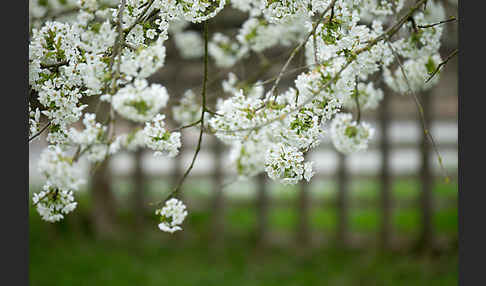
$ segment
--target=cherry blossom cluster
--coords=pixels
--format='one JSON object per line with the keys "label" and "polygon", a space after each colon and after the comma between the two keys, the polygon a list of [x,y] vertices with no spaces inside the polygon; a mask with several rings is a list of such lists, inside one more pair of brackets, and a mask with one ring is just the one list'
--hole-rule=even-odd
{"label": "cherry blossom cluster", "polygon": [[[74,196],[85,180],[78,175],[78,162],[82,157],[95,164],[123,150],[133,151],[142,148],[149,148],[158,156],[175,157],[182,146],[180,129],[197,126],[206,133],[211,133],[229,146],[232,165],[239,177],[250,177],[265,171],[271,179],[286,184],[295,184],[303,180],[309,181],[314,174],[312,161],[307,160],[305,154],[320,144],[325,137],[329,137],[338,151],[347,154],[365,150],[373,136],[373,128],[359,117],[362,111],[376,109],[385,95],[375,77],[380,76],[388,87],[400,94],[425,90],[437,84],[439,75],[429,78],[443,61],[439,51],[445,25],[430,25],[446,19],[447,15],[441,3],[436,1],[374,0],[101,0],[30,0],[29,87],[29,142],[45,131],[49,146],[40,154],[39,169],[46,181],[42,192],[34,194],[33,201],[42,219],[52,222],[59,221],[76,207]],[[182,58],[212,60],[215,66],[229,71],[221,84],[224,96],[218,98],[213,112],[190,86],[176,103],[165,86],[147,79],[166,65],[166,43],[172,39]],[[266,60],[264,52],[277,46],[290,49],[288,61],[273,80],[239,78],[231,69],[256,53],[265,65],[274,64]],[[191,23],[204,23],[218,16],[226,6],[238,10],[249,17],[232,34],[219,32],[203,35],[191,29]],[[173,233],[179,229],[187,214],[185,205],[177,199],[170,199],[155,214],[161,217],[160,230]],[[278,85],[282,77],[288,75],[287,65],[297,55],[301,55],[306,65],[297,70],[290,86],[285,89]],[[136,126],[127,133],[116,133],[115,124],[122,118]],[[170,129],[167,118],[184,126],[177,129]],[[164,109],[171,105],[171,113]]]}
{"label": "cherry blossom cluster", "polygon": [[115,96],[113,96],[111,102],[114,109],[122,116],[127,119],[138,122],[145,122],[152,119],[156,115],[158,114],[161,108],[165,107],[169,98],[166,88],[158,84],[153,84],[149,86],[145,79],[136,79],[133,84],[129,84],[119,90]]}
{"label": "cherry blossom cluster", "polygon": [[43,151],[40,156],[38,168],[40,173],[45,177],[46,181],[41,192],[34,194],[33,198],[33,202],[42,219],[49,222],[55,222],[60,220],[67,214],[74,210],[77,204],[74,200],[73,194],[73,190],[78,190],[83,181],[80,177],[79,170],[67,152],[63,150],[58,146],[51,145]]}
{"label": "cherry blossom cluster", "polygon": [[[231,147],[231,157],[237,172],[242,177],[253,176],[264,169],[270,178],[287,183],[296,183],[303,178],[308,179],[312,173],[312,162],[304,162],[304,153],[319,145],[323,137],[329,134],[336,149],[347,154],[366,149],[373,134],[373,128],[367,123],[354,120],[351,111],[357,112],[376,109],[385,93],[370,80],[372,75],[382,71],[387,85],[398,92],[418,91],[432,86],[438,81],[438,77],[426,84],[427,78],[441,61],[437,51],[440,46],[441,27],[437,29],[422,29],[415,26],[444,20],[444,8],[434,1],[429,3],[424,13],[421,9],[414,14],[415,24],[410,21],[404,24],[400,31],[401,37],[393,41],[381,36],[386,33],[385,25],[389,26],[394,21],[388,16],[400,13],[406,1],[264,1],[232,1],[233,7],[249,13],[249,17],[235,37],[239,44],[248,47],[248,52],[259,52],[279,44],[285,46],[282,40],[286,35],[288,43],[301,43],[316,24],[314,17],[326,12],[305,45],[305,52],[308,69],[296,77],[294,86],[283,92],[259,90],[256,95],[251,91],[262,86],[258,83],[251,85],[237,81],[233,75],[223,83],[223,88],[230,97],[219,101],[216,112],[220,115],[212,118],[209,123],[217,136]],[[305,33],[292,33],[287,24],[292,23]],[[399,56],[406,74],[413,74],[404,79],[395,52]],[[264,158],[258,154],[263,151],[268,155]]]}
{"label": "cherry blossom cluster", "polygon": [[305,180],[309,181],[313,175],[312,166],[313,162],[304,162],[304,155],[296,148],[291,146],[287,146],[283,144],[279,144],[271,147],[267,152],[265,162],[265,170],[272,179],[281,181],[284,184],[295,184],[305,178]]}
{"label": "cherry blossom cluster", "polygon": [[[73,191],[77,191],[84,181],[76,172],[80,158],[84,158],[93,163],[98,163],[123,149],[130,150],[146,147],[155,149],[157,155],[175,156],[181,144],[178,133],[174,133],[166,140],[160,112],[167,104],[169,95],[165,87],[159,84],[149,84],[146,79],[165,64],[165,50],[164,43],[168,38],[169,22],[182,18],[182,14],[170,14],[164,1],[129,0],[125,1],[38,1],[32,0],[30,9],[31,33],[29,48],[29,140],[36,138],[39,132],[45,130],[49,147],[43,152],[39,161],[39,170],[45,177],[44,195],[37,197],[37,207],[43,218],[50,221],[57,221],[73,208],[68,208],[60,212],[59,204],[73,201]],[[114,124],[116,115],[141,124],[149,122],[153,124],[144,129],[143,125],[126,134],[114,134]],[[219,11],[206,5],[206,10],[193,6],[194,13],[213,15]],[[91,113],[85,113],[89,102],[97,101]],[[83,118],[84,130],[73,126]],[[51,210],[53,217],[49,217],[47,210]],[[164,138],[158,140],[157,134]]]}
{"label": "cherry blossom cluster", "polygon": [[165,155],[169,157],[173,157],[177,155],[179,151],[181,144],[180,138],[181,136],[180,132],[171,132],[165,129],[165,124],[163,120],[165,119],[165,115],[159,114],[154,117],[152,121],[146,123],[145,127],[143,130],[145,141],[147,147],[156,151],[154,155],[158,156]]}
{"label": "cherry blossom cluster", "polygon": [[37,211],[43,220],[50,222],[55,222],[59,221],[63,219],[65,215],[71,212],[76,208],[77,204],[74,200],[73,192],[69,191],[61,190],[62,191],[50,189],[48,185],[44,185],[44,191],[34,194],[33,198],[33,202],[36,206]]}
{"label": "cherry blossom cluster", "polygon": [[368,141],[372,138],[374,131],[367,122],[363,122],[359,123],[352,120],[352,114],[340,113],[333,120],[331,124],[330,131],[332,142],[336,149],[345,154],[348,154],[359,151],[364,150],[368,147]]}
{"label": "cherry blossom cluster", "polygon": [[165,202],[164,207],[155,211],[155,215],[160,216],[160,222],[158,225],[159,229],[165,232],[173,233],[177,231],[182,229],[180,226],[184,220],[188,213],[184,204],[179,199],[171,198]]}
{"label": "cherry blossom cluster", "polygon": [[80,147],[80,150],[86,151],[86,157],[89,161],[94,163],[103,161],[106,157],[109,150],[108,144],[104,144],[104,139],[106,135],[107,127],[103,125],[95,120],[95,114],[85,113],[84,117],[83,122],[85,129],[81,131],[76,130],[78,129],[71,128],[68,134],[69,139],[71,143],[76,145]]}

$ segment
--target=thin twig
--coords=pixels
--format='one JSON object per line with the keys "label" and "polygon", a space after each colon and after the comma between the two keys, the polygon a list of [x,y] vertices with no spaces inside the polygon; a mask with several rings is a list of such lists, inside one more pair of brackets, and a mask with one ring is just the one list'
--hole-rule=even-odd
{"label": "thin twig", "polygon": [[137,25],[139,21],[141,21],[143,17],[153,4],[154,0],[150,0],[149,4],[147,6],[137,18],[129,27],[124,30],[124,32],[128,33],[129,32]]}
{"label": "thin twig", "polygon": [[434,27],[435,26],[451,22],[453,22],[457,21],[457,18],[453,16],[449,19],[445,20],[435,23],[426,25],[417,25],[417,28],[421,28],[421,29]]}
{"label": "thin twig", "polygon": [[409,12],[400,19],[399,21],[389,28],[386,31],[376,38],[370,41],[367,46],[355,52],[357,54],[372,47],[375,44],[380,41],[385,40],[392,37],[409,19],[427,0],[420,0],[416,2],[414,6],[410,8]]}
{"label": "thin twig", "polygon": [[316,63],[318,62],[317,49],[317,42],[316,31],[314,28],[313,37],[313,48],[314,58],[314,62]]}
{"label": "thin twig", "polygon": [[357,121],[358,125],[360,123],[361,113],[360,105],[359,100],[358,80],[358,76],[356,76],[355,83],[355,96],[354,96],[357,108]]}
{"label": "thin twig", "polygon": [[192,127],[198,125],[201,121],[201,119],[198,119],[198,120],[192,123],[170,130],[171,133],[174,132],[180,131],[184,129]]}
{"label": "thin twig", "polygon": [[209,109],[209,108],[206,107],[204,108],[206,112],[216,116],[223,116],[223,115]]}
{"label": "thin twig", "polygon": [[51,194],[51,191],[49,191],[45,193],[44,196],[40,197],[33,205],[34,207],[47,197],[47,196]]}
{"label": "thin twig", "polygon": [[[287,68],[294,57],[307,42],[312,35],[316,33],[315,32],[320,23],[323,22],[325,14],[331,9],[334,7],[336,0],[333,0],[329,5],[321,14],[318,21],[316,23],[311,32],[309,32],[304,40],[295,48],[294,49],[284,65],[281,70],[274,84],[269,92],[270,94],[274,94],[274,98],[275,97],[276,97],[275,91],[280,81],[283,74]],[[332,17],[329,17],[325,22],[324,20],[324,24],[330,21]]]}
{"label": "thin twig", "polygon": [[199,152],[201,148],[204,131],[204,118],[206,110],[206,94],[208,78],[208,19],[204,23],[204,58],[203,62],[204,68],[203,82],[203,86],[201,94],[202,100],[202,108],[201,117],[199,121],[201,127],[200,130],[197,146],[193,157],[190,165],[185,172],[183,176],[179,181],[177,185],[171,193],[169,193],[165,200],[154,203],[154,204],[158,205],[162,204],[170,198],[175,196],[180,190],[185,180],[193,168],[195,162],[198,156]]}
{"label": "thin twig", "polygon": [[440,69],[448,63],[448,61],[458,54],[458,49],[455,49],[454,51],[450,53],[444,61],[439,64],[435,70],[431,73],[429,77],[425,82],[426,83],[427,83],[438,73]]}
{"label": "thin twig", "polygon": [[30,142],[37,137],[43,133],[51,124],[51,122],[48,122],[39,132],[29,138],[28,142]]}

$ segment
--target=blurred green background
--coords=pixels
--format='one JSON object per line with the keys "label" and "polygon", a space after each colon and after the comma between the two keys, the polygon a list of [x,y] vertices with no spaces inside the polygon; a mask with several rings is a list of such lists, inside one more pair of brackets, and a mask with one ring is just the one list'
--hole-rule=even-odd
{"label": "blurred green background", "polygon": [[[336,237],[337,228],[336,187],[334,183],[316,179],[310,188],[309,225],[311,236],[309,243],[303,244],[298,240],[299,227],[298,186],[286,187],[276,184],[269,187],[270,201],[268,215],[268,242],[263,246],[255,240],[257,229],[257,212],[253,196],[225,193],[227,201],[222,214],[224,225],[217,234],[212,226],[211,197],[211,181],[191,179],[185,184],[184,199],[190,211],[183,226],[184,231],[172,235],[160,232],[152,208],[148,206],[142,222],[136,219],[131,204],[131,183],[127,180],[117,180],[114,186],[117,190],[116,232],[112,236],[100,237],[93,228],[89,190],[78,194],[78,209],[59,223],[51,224],[41,221],[35,209],[30,208],[30,285],[272,285],[457,285],[457,183],[436,182],[433,193],[434,199],[433,224],[434,245],[424,250],[416,248],[420,230],[419,182],[414,180],[395,180],[392,195],[395,202],[392,212],[392,245],[386,249],[380,248],[378,236],[380,228],[379,182],[374,180],[355,180],[351,185],[349,196],[349,242],[343,245]],[[169,190],[169,184],[159,180],[146,184],[147,197],[151,201]],[[233,187],[251,187],[251,183]]]}

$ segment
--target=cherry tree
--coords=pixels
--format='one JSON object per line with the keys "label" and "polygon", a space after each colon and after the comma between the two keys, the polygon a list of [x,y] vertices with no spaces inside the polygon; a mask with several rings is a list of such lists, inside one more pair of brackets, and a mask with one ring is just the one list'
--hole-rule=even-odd
{"label": "cherry tree", "polygon": [[[313,165],[304,155],[320,144],[323,138],[329,136],[337,151],[348,154],[365,150],[374,133],[373,126],[361,120],[361,111],[376,109],[385,95],[374,79],[379,78],[395,92],[412,95],[420,111],[420,103],[415,93],[432,88],[439,80],[440,71],[458,50],[444,57],[439,54],[445,24],[456,20],[447,16],[442,3],[431,0],[182,0],[30,0],[29,86],[29,142],[40,139],[39,134],[45,133],[48,146],[42,152],[38,163],[39,171],[45,179],[42,191],[33,195],[33,203],[43,220],[57,223],[76,208],[76,193],[84,182],[77,165],[82,157],[93,163],[100,163],[121,150],[134,150],[143,147],[153,150],[154,156],[177,157],[182,144],[180,131],[187,128],[199,128],[198,142],[191,162],[174,189],[156,202],[155,215],[160,217],[159,229],[171,233],[179,230],[188,212],[183,202],[176,198],[185,180],[190,174],[206,136],[213,135],[230,147],[232,165],[241,180],[265,172],[271,179],[286,184],[295,184],[303,180],[309,181],[314,174]],[[279,73],[269,80],[259,77],[240,79],[230,71],[220,83],[225,94],[218,99],[215,109],[211,109],[207,103],[208,61],[224,71],[240,64],[252,54],[259,54],[278,46],[288,48],[290,53]],[[184,59],[202,58],[203,72],[201,93],[197,94],[189,87],[178,102],[173,102],[171,111],[166,108],[172,96],[162,84],[148,82],[147,78],[165,67],[166,52],[165,43],[171,36]],[[248,16],[235,35],[210,32],[208,26],[227,6],[242,11]],[[305,54],[305,66],[300,69],[293,86],[281,91],[278,87],[292,60],[300,52]],[[118,117],[134,122],[132,131],[119,134],[115,131]],[[185,29],[192,23],[200,23],[203,27],[202,34]],[[168,126],[166,118],[172,118],[179,126]],[[79,122],[84,126],[81,130],[73,126]],[[104,106],[109,112],[100,112]]]}

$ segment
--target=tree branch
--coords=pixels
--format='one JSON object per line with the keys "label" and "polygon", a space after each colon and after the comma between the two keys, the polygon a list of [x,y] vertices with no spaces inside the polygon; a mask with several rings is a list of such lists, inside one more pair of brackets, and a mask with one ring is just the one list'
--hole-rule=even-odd
{"label": "tree branch", "polygon": [[361,113],[360,105],[359,100],[358,80],[358,76],[356,76],[355,81],[355,94],[354,98],[356,103],[357,109],[357,121],[358,125],[360,123]]}
{"label": "tree branch", "polygon": [[48,122],[39,132],[32,136],[28,139],[28,142],[30,142],[37,137],[43,133],[51,124],[51,122]]}
{"label": "tree branch", "polygon": [[40,66],[42,68],[56,68],[56,69],[60,67],[60,66],[64,66],[69,64],[69,62],[67,61],[62,61],[62,62],[51,64],[45,64],[41,63]]}
{"label": "tree branch", "polygon": [[454,51],[450,53],[444,61],[439,64],[435,70],[431,73],[429,77],[425,82],[426,83],[427,83],[438,73],[440,69],[448,63],[448,61],[458,54],[458,49],[455,49]]}
{"label": "tree branch", "polygon": [[203,86],[201,94],[202,100],[202,109],[201,116],[199,121],[200,125],[200,131],[197,146],[193,157],[190,165],[187,169],[175,188],[167,197],[165,200],[154,203],[158,205],[162,204],[170,198],[175,196],[180,190],[185,180],[193,168],[195,162],[201,148],[204,130],[204,117],[207,110],[206,105],[206,94],[208,78],[208,19],[204,23],[204,57],[203,61],[204,69],[203,82]]}
{"label": "tree branch", "polygon": [[343,71],[356,59],[359,54],[368,50],[379,42],[383,40],[387,40],[393,36],[403,25],[413,13],[418,10],[420,6],[424,4],[426,0],[419,0],[410,10],[407,14],[402,17],[396,24],[392,26],[376,38],[368,42],[366,46],[354,52],[354,59],[348,60],[334,76],[325,84],[316,91],[315,91],[313,96],[310,97],[302,103],[293,108],[287,113],[279,117],[274,118],[256,126],[247,128],[242,128],[230,130],[215,130],[215,132],[228,133],[247,131],[255,130],[268,125],[274,122],[279,121],[291,114],[298,111],[306,105],[310,103],[320,92],[328,87],[338,79]]}
{"label": "tree branch", "polygon": [[423,130],[425,134],[429,140],[437,156],[440,167],[444,174],[447,181],[451,180],[450,179],[444,167],[442,162],[442,158],[440,154],[434,139],[428,129],[426,125],[423,108],[418,97],[412,88],[407,76],[406,72],[400,60],[398,55],[394,49],[389,41],[387,42],[391,50],[399,65],[402,74],[404,78],[410,93],[414,99],[416,105],[419,112],[420,118],[422,125]]}
{"label": "tree branch", "polygon": [[422,28],[420,29],[429,28],[446,23],[453,22],[457,21],[457,18],[453,16],[449,19],[445,20],[435,23],[426,25],[417,25],[417,28]]}
{"label": "tree branch", "polygon": [[[275,91],[280,81],[283,74],[288,67],[290,63],[295,56],[300,50],[307,42],[312,35],[315,34],[316,30],[319,25],[324,19],[325,14],[331,9],[334,7],[336,0],[333,0],[329,5],[321,14],[318,21],[316,23],[311,32],[308,33],[306,37],[292,52],[290,56],[285,63],[276,79],[274,84],[269,92],[270,94],[274,94],[274,97],[276,97]],[[326,23],[330,21],[332,17],[332,15],[324,22],[325,23]]]}

